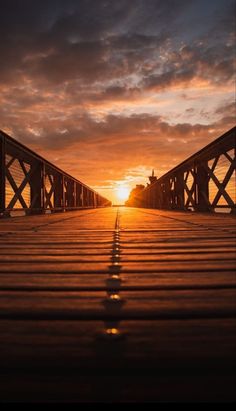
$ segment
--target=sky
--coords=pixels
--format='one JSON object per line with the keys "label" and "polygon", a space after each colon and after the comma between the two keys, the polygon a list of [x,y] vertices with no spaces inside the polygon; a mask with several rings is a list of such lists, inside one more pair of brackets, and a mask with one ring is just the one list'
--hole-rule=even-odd
{"label": "sky", "polygon": [[135,185],[145,183],[153,168],[159,177],[192,154],[234,126],[235,118],[235,0],[43,0],[0,0],[0,57],[0,128],[47,159],[116,203],[118,188],[124,186],[131,190]]}

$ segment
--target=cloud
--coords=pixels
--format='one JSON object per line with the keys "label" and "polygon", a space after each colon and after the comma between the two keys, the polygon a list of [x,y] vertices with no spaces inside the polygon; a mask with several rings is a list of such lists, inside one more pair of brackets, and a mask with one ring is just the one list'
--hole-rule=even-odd
{"label": "cloud", "polygon": [[[110,161],[122,168],[122,163],[127,162],[137,161],[141,164],[145,164],[145,160],[151,163],[158,160],[158,158],[169,157],[169,151],[174,149],[174,155],[180,160],[200,148],[205,142],[207,138],[212,139],[212,124],[207,125],[197,124],[193,125],[186,123],[171,125],[158,116],[144,115],[133,115],[129,117],[109,115],[102,121],[98,122],[87,116],[81,116],[78,122],[80,126],[76,126],[72,120],[61,121],[60,127],[49,120],[46,124],[44,128],[39,129],[36,125],[26,130],[19,123],[15,122],[14,135],[23,142],[30,145],[39,151],[47,151],[52,157],[54,152],[66,155],[67,151],[80,152],[87,152],[86,157],[97,158],[105,163]],[[177,142],[178,144],[173,146],[173,142]],[[219,124],[217,129],[220,130]]]}
{"label": "cloud", "polygon": [[[228,59],[223,59],[216,53],[212,52],[213,48],[207,50],[207,56],[204,53],[206,46],[190,50],[189,46],[183,47],[179,53],[172,53],[172,57],[166,61],[159,74],[153,73],[160,65],[161,55],[169,40],[169,53],[176,48],[176,41],[174,35],[181,32],[177,22],[181,14],[187,18],[188,5],[195,3],[184,1],[168,1],[150,0],[146,2],[139,0],[128,2],[124,0],[118,1],[73,0],[66,1],[22,1],[11,0],[2,4],[2,14],[5,18],[0,20],[0,28],[1,40],[0,51],[2,57],[0,71],[0,82],[10,82],[17,79],[21,82],[26,77],[39,84],[45,86],[50,83],[59,85],[77,78],[88,83],[110,79],[118,79],[131,74],[139,74],[141,79],[149,87],[154,83],[159,86],[166,86],[174,80],[187,80],[194,75],[194,65],[197,61],[202,63],[202,69],[198,68],[202,73],[206,68],[208,61],[210,66],[214,60],[214,66],[219,75],[224,74],[228,66]],[[187,52],[191,54],[186,71],[181,68],[176,71],[176,63],[188,60]],[[226,26],[225,22],[230,19],[226,11],[222,17],[222,26]],[[146,72],[151,72],[150,76],[145,79]],[[228,49],[229,56],[233,49]],[[224,39],[229,34],[225,32]]]}

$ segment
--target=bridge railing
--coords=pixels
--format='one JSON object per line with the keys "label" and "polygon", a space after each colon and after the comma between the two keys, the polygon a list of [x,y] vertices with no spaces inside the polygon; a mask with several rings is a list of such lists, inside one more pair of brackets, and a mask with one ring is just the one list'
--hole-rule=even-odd
{"label": "bridge railing", "polygon": [[13,211],[20,210],[28,214],[73,210],[73,209],[110,206],[111,202],[80,181],[74,178],[12,138],[4,132],[0,131],[0,216],[9,216]]}
{"label": "bridge railing", "polygon": [[201,211],[205,212],[224,211],[236,212],[236,175],[235,177],[236,163],[235,155],[236,151],[236,127],[235,127],[193,155],[161,177],[154,183],[148,186],[127,202],[130,206],[150,208]]}

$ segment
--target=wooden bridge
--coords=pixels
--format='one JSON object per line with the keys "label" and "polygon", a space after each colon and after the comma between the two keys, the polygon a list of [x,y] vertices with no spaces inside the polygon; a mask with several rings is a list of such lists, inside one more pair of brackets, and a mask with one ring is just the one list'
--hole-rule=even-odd
{"label": "wooden bridge", "polygon": [[[0,401],[205,401],[235,401],[235,330],[236,246],[235,239],[236,229],[234,213],[192,212],[182,210],[187,205],[176,198],[175,205],[181,205],[180,210],[141,207],[107,207],[108,201],[83,184],[63,173],[2,133],[2,155],[4,160],[2,170],[2,217],[0,225]],[[228,209],[234,211],[235,203],[231,183],[235,170],[235,153],[232,157],[232,147],[221,144],[221,151],[228,153],[225,157],[229,164],[224,170],[227,179],[216,174],[217,186],[225,201],[229,200]],[[33,215],[4,218],[20,210]],[[35,172],[39,176],[38,193],[31,179]],[[202,197],[190,188],[192,204]],[[214,208],[218,205],[216,191],[212,197]],[[69,210],[65,213],[54,213],[61,210]]]}

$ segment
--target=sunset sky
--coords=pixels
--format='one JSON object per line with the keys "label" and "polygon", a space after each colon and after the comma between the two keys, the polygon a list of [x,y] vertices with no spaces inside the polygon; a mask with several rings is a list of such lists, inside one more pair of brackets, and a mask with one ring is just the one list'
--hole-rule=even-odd
{"label": "sunset sky", "polygon": [[25,0],[1,0],[0,27],[0,103],[0,128],[116,203],[116,189],[123,185],[130,189],[140,183],[145,183],[153,168],[159,176],[234,126],[235,108],[234,102],[235,42],[235,0]]}

